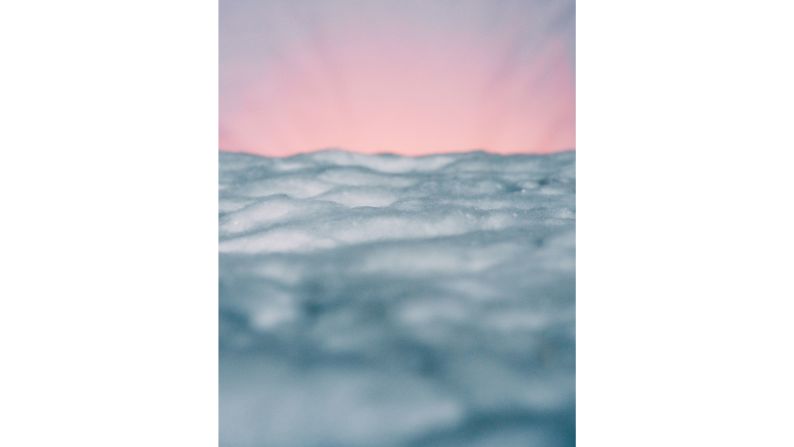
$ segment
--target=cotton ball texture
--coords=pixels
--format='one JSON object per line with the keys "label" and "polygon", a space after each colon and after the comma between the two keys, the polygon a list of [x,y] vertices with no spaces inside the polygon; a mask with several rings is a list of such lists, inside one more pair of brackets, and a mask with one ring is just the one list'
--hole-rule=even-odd
{"label": "cotton ball texture", "polygon": [[414,157],[323,151],[283,158],[220,153],[220,442],[224,447],[453,446],[555,447],[575,445],[575,153],[506,156],[477,152]]}

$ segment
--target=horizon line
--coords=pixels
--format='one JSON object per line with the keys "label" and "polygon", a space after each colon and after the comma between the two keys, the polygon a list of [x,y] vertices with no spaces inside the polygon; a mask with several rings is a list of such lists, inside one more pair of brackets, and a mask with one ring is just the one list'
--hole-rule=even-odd
{"label": "horizon line", "polygon": [[229,153],[274,158],[287,158],[300,155],[304,155],[316,153],[327,153],[338,152],[355,154],[373,156],[393,156],[415,158],[429,157],[433,156],[478,153],[503,156],[543,156],[564,153],[576,153],[576,147],[546,152],[525,152],[497,151],[480,148],[467,149],[450,151],[421,153],[422,154],[403,154],[391,151],[373,151],[373,152],[357,150],[347,149],[339,147],[325,147],[317,149],[299,151],[277,154],[266,154],[244,150],[238,150],[219,148],[218,153]]}

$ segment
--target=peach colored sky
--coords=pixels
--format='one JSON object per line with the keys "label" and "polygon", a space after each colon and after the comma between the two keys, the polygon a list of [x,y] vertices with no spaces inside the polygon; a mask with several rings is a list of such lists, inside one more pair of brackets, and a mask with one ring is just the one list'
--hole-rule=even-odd
{"label": "peach colored sky", "polygon": [[500,152],[550,152],[575,148],[574,36],[574,2],[566,0],[299,0],[221,0],[220,46],[220,149],[271,155],[283,155],[327,148],[340,148],[364,152],[392,152],[410,155],[478,149]]}

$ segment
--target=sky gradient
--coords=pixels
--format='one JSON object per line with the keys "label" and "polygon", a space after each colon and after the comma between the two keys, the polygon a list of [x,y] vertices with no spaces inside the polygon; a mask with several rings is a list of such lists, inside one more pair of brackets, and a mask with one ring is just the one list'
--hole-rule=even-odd
{"label": "sky gradient", "polygon": [[479,149],[504,153],[542,153],[575,149],[574,0],[220,0],[220,149],[278,156],[329,148],[339,148],[362,152],[390,152],[412,155]]}

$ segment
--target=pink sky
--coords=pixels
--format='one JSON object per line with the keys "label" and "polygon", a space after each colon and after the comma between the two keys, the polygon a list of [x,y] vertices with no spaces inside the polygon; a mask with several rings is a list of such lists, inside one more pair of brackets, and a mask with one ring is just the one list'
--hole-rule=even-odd
{"label": "pink sky", "polygon": [[271,155],[284,155],[327,148],[339,148],[363,152],[393,152],[409,155],[481,149],[497,152],[548,152],[575,149],[575,121],[573,5],[570,1],[494,0],[333,0],[278,1],[274,0],[221,0],[221,46],[220,149]]}

